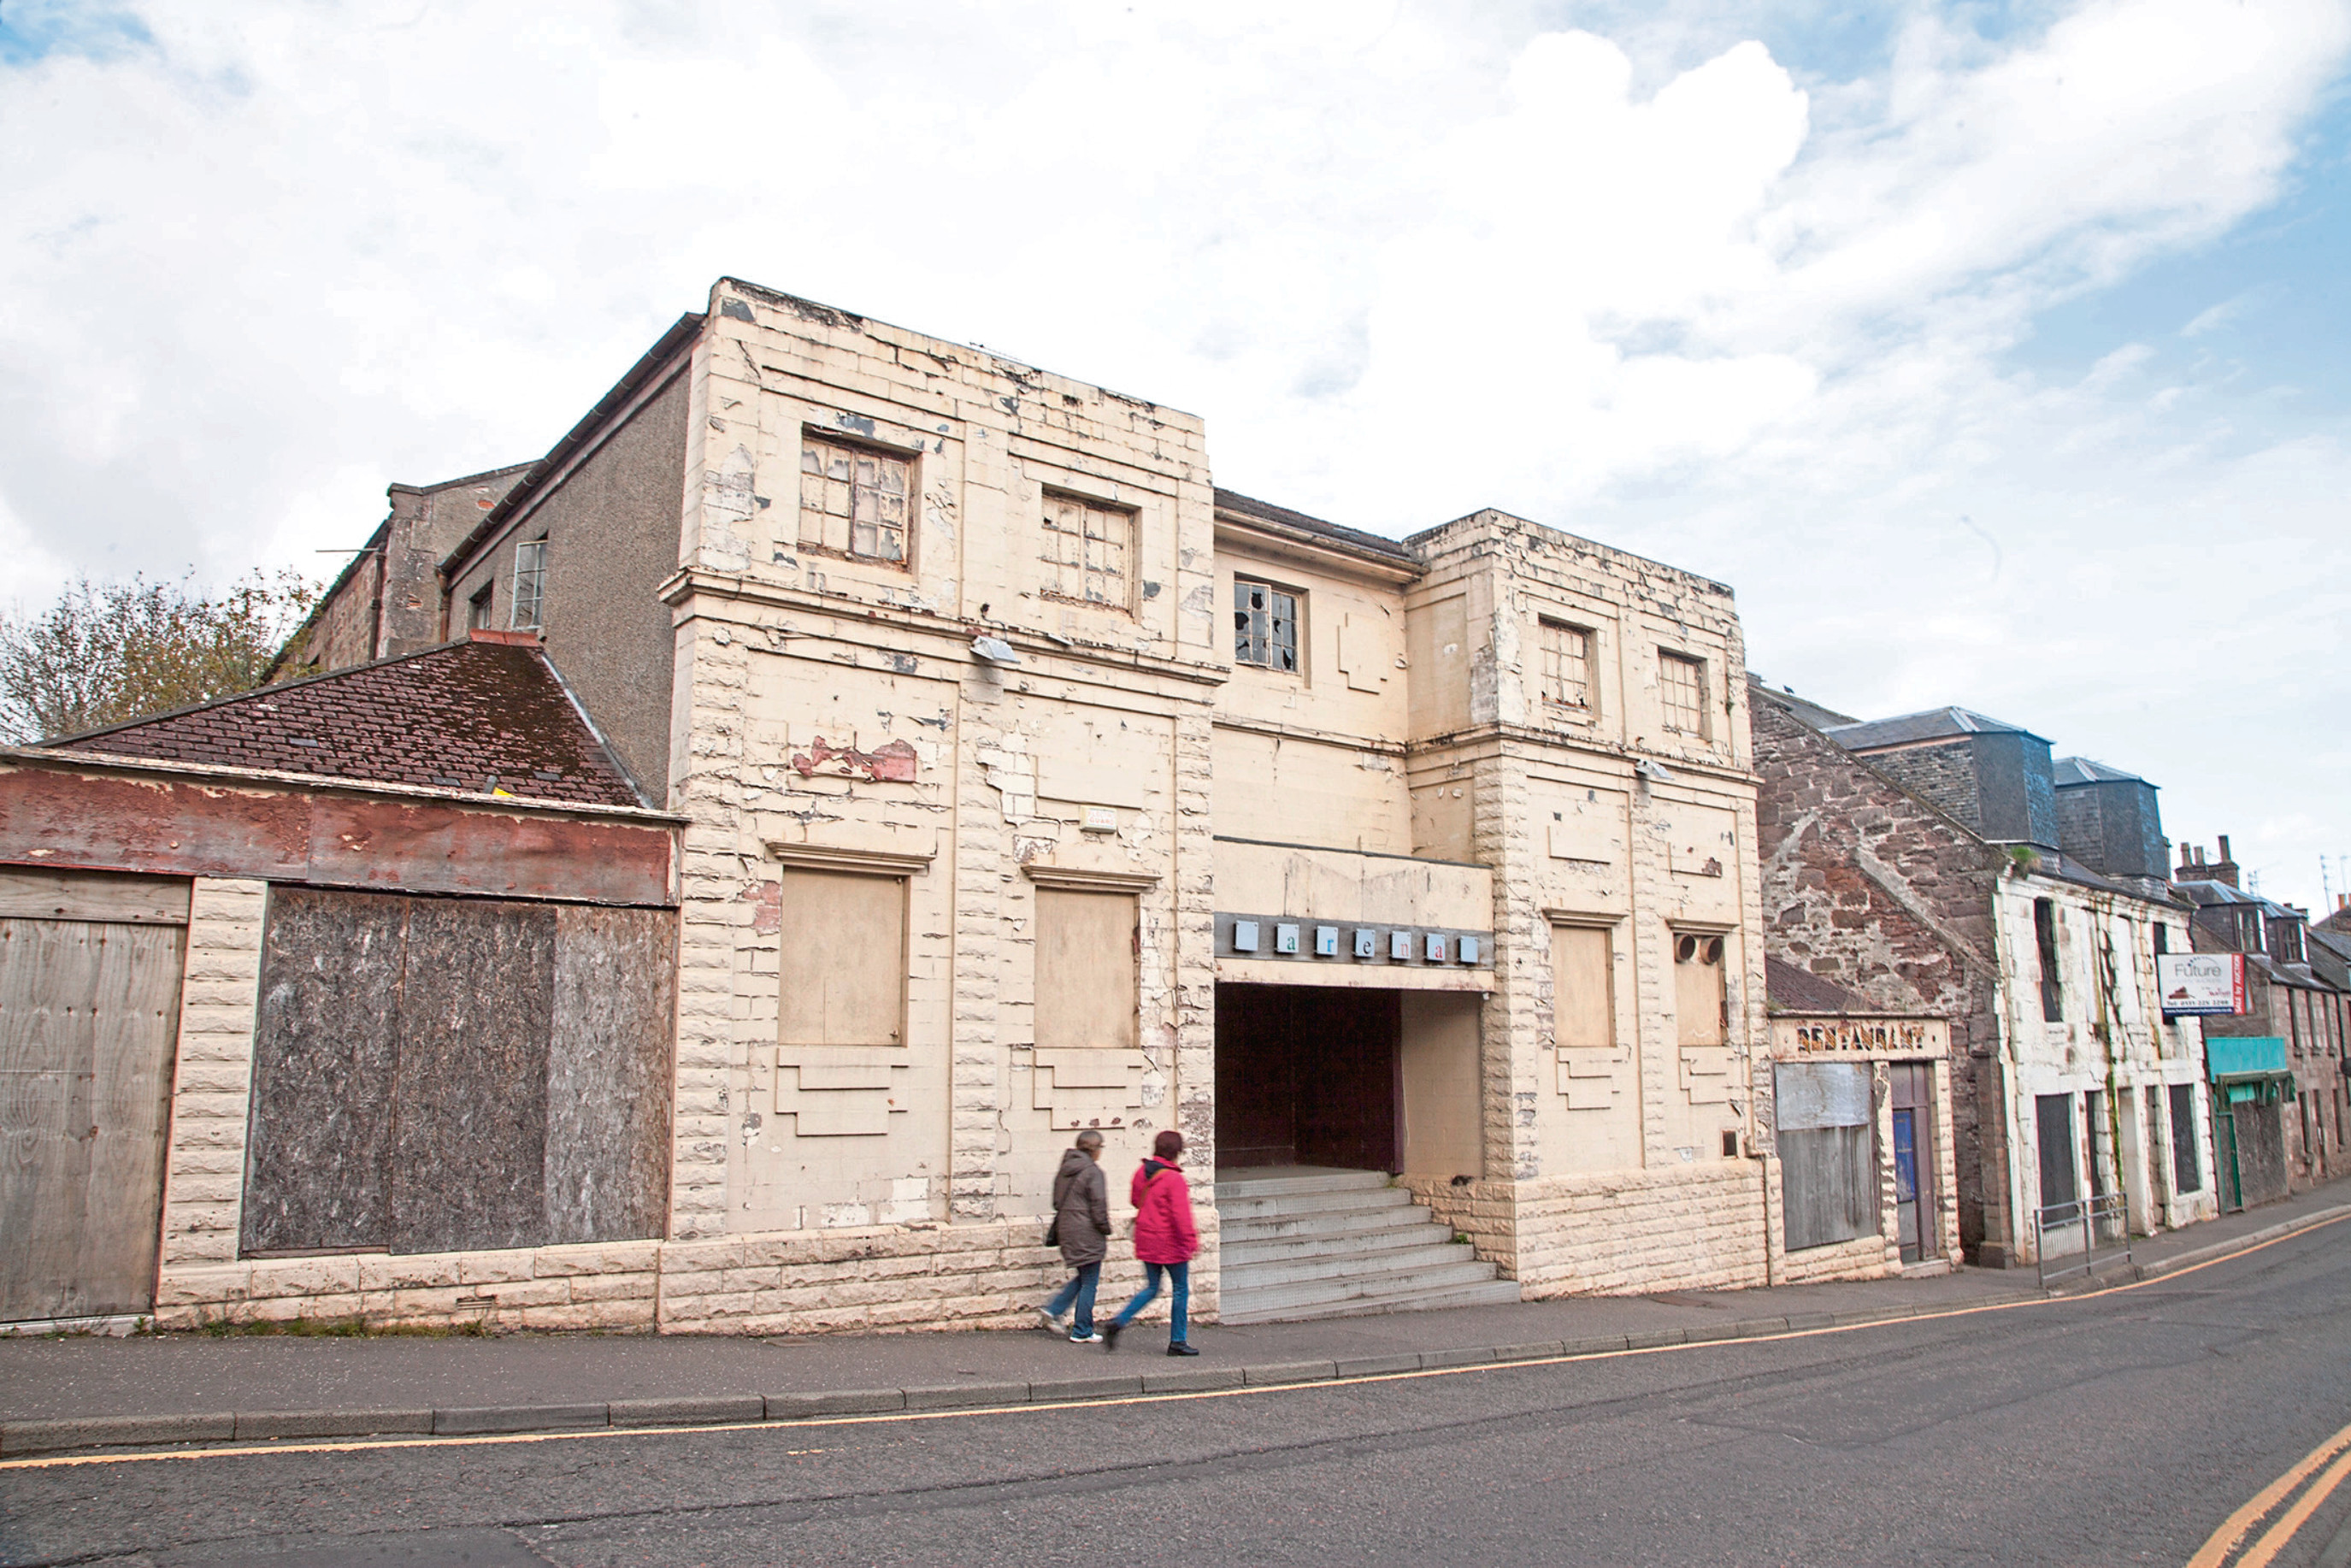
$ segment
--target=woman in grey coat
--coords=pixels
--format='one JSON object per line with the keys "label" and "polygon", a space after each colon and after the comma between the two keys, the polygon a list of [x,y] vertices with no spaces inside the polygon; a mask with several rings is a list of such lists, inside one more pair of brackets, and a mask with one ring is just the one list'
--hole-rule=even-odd
{"label": "woman in grey coat", "polygon": [[1092,1318],[1092,1308],[1112,1225],[1107,1203],[1105,1180],[1098,1162],[1104,1139],[1100,1132],[1090,1129],[1079,1133],[1074,1146],[1066,1152],[1053,1185],[1054,1227],[1062,1260],[1075,1270],[1073,1276],[1049,1302],[1037,1310],[1045,1329],[1061,1333],[1062,1315],[1075,1309],[1068,1336],[1073,1343],[1099,1343]]}

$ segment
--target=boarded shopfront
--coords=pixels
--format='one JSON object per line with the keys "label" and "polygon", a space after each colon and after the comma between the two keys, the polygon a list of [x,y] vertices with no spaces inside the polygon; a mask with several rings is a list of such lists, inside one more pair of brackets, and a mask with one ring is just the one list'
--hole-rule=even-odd
{"label": "boarded shopfront", "polygon": [[[342,1316],[390,1321],[558,1325],[575,1304],[556,1273],[569,1248],[660,1238],[666,1224],[675,946],[674,821],[643,810],[534,648],[489,642],[455,645],[0,758],[0,1322],[198,1322],[215,1317]],[[517,786],[494,795],[368,778],[412,770]],[[462,1288],[458,1259],[491,1251],[496,1281]],[[607,1322],[651,1322],[650,1273],[643,1301],[598,1308]]]}
{"label": "boarded shopfront", "polygon": [[2286,1120],[2288,1103],[2295,1097],[2295,1083],[2283,1038],[2214,1035],[2204,1041],[2213,1100],[2216,1170],[2223,1208],[2236,1209],[2281,1200],[2290,1195]]}
{"label": "boarded shopfront", "polygon": [[1944,1265],[1958,1256],[1959,1238],[1949,1103],[1949,1024],[1943,1019],[1871,1013],[1841,989],[1774,960],[1770,967],[1773,1002],[1769,1117],[1776,1155],[1779,1225],[1786,1253],[1783,1280],[1846,1276],[1864,1265],[1884,1273],[1924,1264]]}

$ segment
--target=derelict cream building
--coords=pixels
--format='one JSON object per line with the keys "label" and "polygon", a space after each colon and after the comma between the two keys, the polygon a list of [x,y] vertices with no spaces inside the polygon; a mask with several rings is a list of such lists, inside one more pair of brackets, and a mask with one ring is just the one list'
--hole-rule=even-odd
{"label": "derelict cream building", "polygon": [[1499,512],[1479,512],[1396,542],[1217,490],[1196,417],[726,278],[499,499],[440,568],[445,632],[532,632],[644,798],[681,821],[668,1218],[653,1255],[661,1329],[762,1332],[1016,1322],[1059,1275],[1040,1238],[1057,1155],[1080,1127],[1102,1127],[1121,1176],[1164,1127],[1185,1134],[1204,1233],[1195,1311],[1232,1321],[1553,1294],[1764,1283],[1774,1276],[1776,1163],[1749,1090],[1766,1030],[1744,649],[1728,588]]}
{"label": "derelict cream building", "polygon": [[[1204,1259],[1199,1297],[1244,1316],[1477,1295],[1496,1270],[1531,1293],[1762,1281],[1766,1165],[1750,1157],[1747,1053],[1762,1028],[1741,647],[1729,592],[1718,585],[1493,512],[1397,544],[1216,491],[1196,418],[752,287],[722,283],[691,353],[680,571],[661,588],[676,628],[669,805],[685,818],[670,1323],[776,1328],[1002,1317],[1044,1278],[1029,1255],[1057,1151],[1079,1126],[1101,1125],[1122,1168],[1165,1126],[1186,1134],[1205,1214],[1238,1225],[1230,1268]],[[1383,1274],[1289,1237],[1282,1181],[1325,1207],[1343,1200],[1290,1167],[1400,1175],[1476,1251]],[[824,1266],[873,1248],[923,1257],[846,1286]],[[549,597],[560,583],[561,540],[545,557]]]}

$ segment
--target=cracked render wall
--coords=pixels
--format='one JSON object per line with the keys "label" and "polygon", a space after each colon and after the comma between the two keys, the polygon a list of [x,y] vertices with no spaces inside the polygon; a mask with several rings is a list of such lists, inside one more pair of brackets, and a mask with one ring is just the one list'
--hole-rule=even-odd
{"label": "cracked render wall", "polygon": [[[1749,767],[1742,636],[1729,591],[1718,583],[1496,512],[1483,512],[1414,538],[1427,569],[1408,597],[1408,612],[1434,631],[1416,637],[1412,786],[1416,831],[1494,868],[1496,988],[1482,1008],[1485,1175],[1468,1186],[1416,1177],[1413,1186],[1534,1296],[1763,1283],[1771,1275],[1770,1150],[1754,1146],[1752,1066],[1764,1040],[1753,778]],[[1561,1040],[1552,953],[1555,927],[1606,934],[1607,1042]],[[1675,953],[1683,936],[1721,939],[1724,1019],[1678,1018]],[[1546,622],[1588,637],[1587,700],[1567,711],[1539,690]],[[1698,660],[1707,681],[1706,716],[1695,734],[1667,729],[1659,683],[1667,656]],[[1455,691],[1421,692],[1422,680],[1451,682]]]}
{"label": "cracked render wall", "polygon": [[[719,285],[690,376],[690,426],[697,440],[682,499],[684,571],[671,589],[678,653],[671,773],[686,829],[674,1241],[661,1309],[665,1328],[750,1329],[1014,1322],[1057,1274],[1037,1242],[1060,1153],[1081,1124],[1102,1125],[1115,1189],[1161,1127],[1184,1131],[1207,1239],[1195,1299],[1214,1312],[1209,707],[1224,672],[1211,661],[1211,493],[1197,420],[985,354],[735,283]],[[903,879],[907,901],[905,1045],[893,1052],[779,1046],[778,975],[786,944],[825,912],[787,903],[795,868],[877,873]],[[1036,1021],[1038,894],[1051,888],[1134,899],[1140,1025],[1133,1051],[1039,1051]],[[854,556],[808,543],[800,524],[801,449],[810,437],[904,463],[911,492],[903,562]],[[1051,497],[1080,498],[1130,522],[1124,603],[1061,598],[1041,518]],[[980,635],[1002,641],[996,659],[974,651]]]}

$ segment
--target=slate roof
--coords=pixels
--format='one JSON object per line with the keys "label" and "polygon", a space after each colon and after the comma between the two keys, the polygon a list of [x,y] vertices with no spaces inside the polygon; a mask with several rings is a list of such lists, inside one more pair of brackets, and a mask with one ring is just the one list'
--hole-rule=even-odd
{"label": "slate roof", "polygon": [[535,641],[524,633],[476,632],[470,640],[302,679],[171,713],[47,742],[51,748],[460,790],[573,803],[636,807],[645,805]]}
{"label": "slate roof", "polygon": [[2055,760],[2053,766],[2054,783],[2058,787],[2111,781],[2147,782],[2142,777],[2085,758],[2070,757]]}
{"label": "slate roof", "polygon": [[1861,997],[1800,967],[1766,955],[1768,1006],[1771,1011],[1829,1014],[1866,1014],[1886,1011]]}
{"label": "slate roof", "polygon": [[2021,727],[1960,707],[1949,706],[1887,718],[1830,727],[1823,732],[1851,751],[1981,733],[2014,733],[2045,740]]}
{"label": "slate roof", "polygon": [[1323,542],[1377,556],[1400,564],[1418,567],[1419,559],[1408,547],[1397,540],[1338,525],[1219,487],[1213,492],[1216,509],[1316,538]]}

